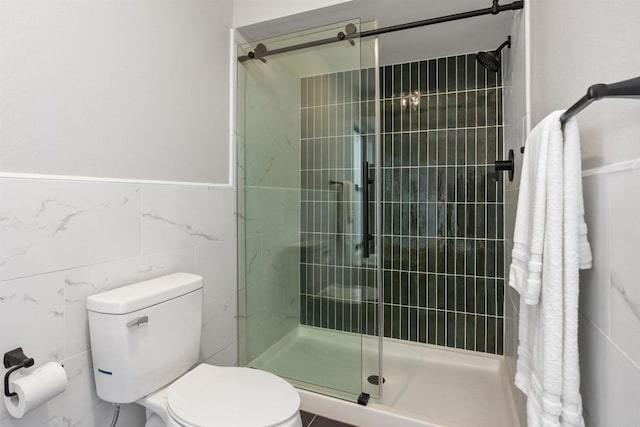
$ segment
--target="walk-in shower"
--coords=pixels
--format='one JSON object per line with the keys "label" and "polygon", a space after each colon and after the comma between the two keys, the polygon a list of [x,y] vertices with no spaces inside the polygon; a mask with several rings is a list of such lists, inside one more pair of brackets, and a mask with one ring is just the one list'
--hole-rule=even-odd
{"label": "walk-in shower", "polygon": [[[357,37],[377,31],[372,24],[350,21],[238,46],[238,165],[240,364],[273,372],[293,382],[307,398],[304,402],[320,402],[323,395],[361,404],[343,408],[344,415],[364,406],[382,411],[366,425],[403,425],[384,417],[405,417],[417,425],[439,422],[460,425],[516,425],[500,354],[504,351],[504,288],[503,181],[494,173],[493,162],[503,157],[503,88],[501,72],[489,71],[470,53],[381,65],[376,37]],[[502,47],[493,52],[499,70]],[[456,401],[466,410],[455,410]]]}

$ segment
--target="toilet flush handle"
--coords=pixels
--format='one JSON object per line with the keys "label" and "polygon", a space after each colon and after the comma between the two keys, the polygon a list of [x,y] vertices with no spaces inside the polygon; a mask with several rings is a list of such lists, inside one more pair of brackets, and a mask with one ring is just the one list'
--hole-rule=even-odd
{"label": "toilet flush handle", "polygon": [[127,322],[126,326],[129,328],[133,327],[140,326],[143,324],[148,323],[148,316],[144,316],[137,318]]}

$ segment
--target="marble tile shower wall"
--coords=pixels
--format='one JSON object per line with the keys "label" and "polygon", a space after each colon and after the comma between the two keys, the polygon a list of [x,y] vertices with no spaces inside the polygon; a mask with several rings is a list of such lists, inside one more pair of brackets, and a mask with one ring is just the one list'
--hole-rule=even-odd
{"label": "marble tile shower wall", "polygon": [[[67,391],[19,420],[12,419],[0,404],[0,423],[3,427],[71,425],[92,426],[107,425],[113,407],[97,398],[93,379],[86,309],[86,297],[99,292],[178,271],[193,272],[204,276],[205,280],[201,359],[218,364],[234,364],[236,360],[236,311],[234,190],[230,188],[125,183],[19,179],[2,178],[0,182],[0,346],[2,352],[21,346],[38,364],[53,360],[63,363],[69,380]],[[132,406],[124,410],[122,423],[133,426],[144,425],[144,410]]]}
{"label": "marble tile shower wall", "polygon": [[[503,352],[504,305],[503,184],[493,173],[492,162],[503,156],[502,77],[477,65],[472,54],[380,67],[383,192],[383,219],[381,260],[383,268],[384,335],[388,337],[499,354]],[[325,81],[331,94],[334,75],[311,77],[302,86],[323,92],[320,99],[303,91],[302,114],[302,142],[303,164],[312,165],[302,169],[302,187],[312,188],[310,178],[320,182],[347,179],[353,171],[351,151],[342,147],[353,144],[351,123],[356,122],[363,131],[361,147],[366,157],[368,129],[372,129],[373,105],[373,69],[360,72],[360,98],[342,99],[339,91],[336,102],[324,94]],[[315,261],[301,268],[301,284],[314,283],[311,291],[302,286],[301,317],[310,325],[375,334],[374,301],[367,302],[367,291],[375,288],[373,269],[350,264],[348,276],[343,267],[332,262],[319,263]],[[365,302],[347,304],[325,297],[335,291],[336,284],[348,289],[359,287]],[[334,207],[316,199],[315,207],[322,206],[330,213]],[[338,201],[341,195],[328,186],[327,191]],[[309,118],[321,112],[319,126]],[[333,232],[326,232],[324,238],[330,240]],[[336,82],[345,81],[339,72]],[[355,121],[362,111],[362,123]],[[325,104],[329,120],[322,112]]]}
{"label": "marble tile shower wall", "polygon": [[299,325],[299,278],[300,189],[299,184],[300,156],[298,107],[300,100],[298,77],[289,67],[287,62],[271,61],[269,67],[246,63],[239,76],[239,98],[247,108],[239,108],[238,123],[242,123],[238,133],[238,214],[241,219],[238,224],[239,248],[239,327],[242,340],[239,347],[239,361],[242,366],[247,365],[284,336]]}

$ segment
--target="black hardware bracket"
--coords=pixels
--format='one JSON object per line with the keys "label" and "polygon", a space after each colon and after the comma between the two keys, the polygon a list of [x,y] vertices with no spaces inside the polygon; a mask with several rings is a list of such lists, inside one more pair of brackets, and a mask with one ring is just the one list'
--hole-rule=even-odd
{"label": "black hardware bracket", "polygon": [[370,398],[370,394],[364,392],[360,394],[357,401],[358,404],[363,406],[367,406]]}
{"label": "black hardware bracket", "polygon": [[509,181],[513,181],[515,167],[514,154],[513,150],[509,150],[508,160],[495,160],[495,172],[504,171],[508,171]]}
{"label": "black hardware bracket", "polygon": [[269,52],[266,46],[262,43],[258,43],[254,51],[249,52],[249,54],[247,55],[249,59],[257,59],[264,63],[268,61],[263,57],[266,56],[270,53]]}
{"label": "black hardware bracket", "polygon": [[9,397],[18,396],[15,392],[10,392],[9,387],[9,378],[12,373],[20,369],[33,366],[35,362],[33,358],[30,358],[25,355],[21,347],[19,347],[4,354],[3,363],[5,368],[9,368],[4,377],[4,396]]}
{"label": "black hardware bracket", "polygon": [[357,28],[355,24],[351,23],[350,23],[345,26],[345,32],[340,31],[337,35],[338,40],[343,40],[347,39],[351,46],[352,46],[356,45],[353,39],[353,35],[357,32]]}

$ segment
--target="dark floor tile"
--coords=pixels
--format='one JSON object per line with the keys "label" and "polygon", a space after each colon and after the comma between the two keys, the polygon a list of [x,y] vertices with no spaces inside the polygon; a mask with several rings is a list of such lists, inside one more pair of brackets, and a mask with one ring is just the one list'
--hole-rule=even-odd
{"label": "dark floor tile", "polygon": [[333,420],[323,417],[319,416],[316,416],[315,420],[312,422],[311,427],[357,427],[352,425]]}
{"label": "dark floor tile", "polygon": [[309,427],[311,423],[316,415],[308,412],[302,411],[300,411],[302,422],[303,427]]}

